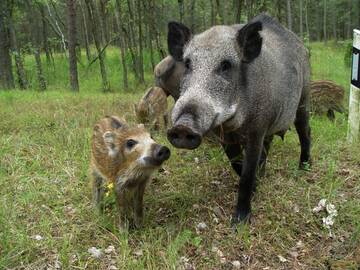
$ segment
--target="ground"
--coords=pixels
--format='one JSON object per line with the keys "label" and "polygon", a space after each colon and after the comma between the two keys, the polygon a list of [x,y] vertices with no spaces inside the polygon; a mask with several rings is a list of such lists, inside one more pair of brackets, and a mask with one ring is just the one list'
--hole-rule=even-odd
{"label": "ground", "polygon": [[[360,148],[358,144],[351,145],[346,142],[347,115],[336,114],[336,121],[332,123],[322,116],[313,116],[311,120],[313,144],[312,149],[312,168],[308,171],[297,170],[300,148],[294,128],[286,134],[284,141],[277,137],[270,152],[266,175],[259,179],[256,194],[253,201],[253,216],[251,225],[239,226],[236,233],[230,226],[230,219],[235,201],[238,178],[231,168],[221,148],[215,143],[206,143],[194,151],[179,150],[170,146],[162,132],[154,134],[156,139],[170,147],[173,154],[147,188],[145,200],[145,223],[142,230],[118,231],[115,220],[116,208],[105,215],[99,215],[92,204],[88,173],[90,139],[93,125],[100,118],[107,114],[121,115],[133,123],[132,108],[143,92],[127,93],[121,91],[105,94],[98,91],[82,91],[77,95],[55,87],[44,93],[33,91],[16,91],[0,92],[0,269],[140,269],[235,269],[234,261],[238,261],[240,269],[358,269],[360,262]],[[343,62],[343,46],[312,44],[311,55],[312,59],[313,79],[334,79],[348,90],[349,72]],[[334,205],[338,213],[330,230],[323,226],[322,218],[327,216],[325,212],[314,213],[313,209],[323,197]],[[101,258],[94,258],[87,250],[92,247],[102,250]]]}

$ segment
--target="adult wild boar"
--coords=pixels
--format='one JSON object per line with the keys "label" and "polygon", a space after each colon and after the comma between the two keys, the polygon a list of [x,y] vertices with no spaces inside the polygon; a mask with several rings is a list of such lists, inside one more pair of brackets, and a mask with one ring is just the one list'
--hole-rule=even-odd
{"label": "adult wild boar", "polygon": [[309,92],[310,71],[307,51],[296,35],[282,26],[274,19],[262,13],[244,26],[215,26],[200,34],[193,35],[187,27],[180,23],[170,22],[168,26],[168,47],[170,54],[175,60],[184,64],[185,71],[180,83],[180,95],[175,104],[172,114],[173,127],[167,132],[168,140],[177,148],[195,149],[201,144],[203,136],[210,131],[214,131],[221,135],[223,147],[234,169],[240,177],[237,204],[233,219],[234,223],[248,220],[251,212],[250,201],[255,184],[257,167],[265,165],[267,154],[274,134],[282,134],[294,122],[301,143],[300,168],[304,168],[310,160]]}

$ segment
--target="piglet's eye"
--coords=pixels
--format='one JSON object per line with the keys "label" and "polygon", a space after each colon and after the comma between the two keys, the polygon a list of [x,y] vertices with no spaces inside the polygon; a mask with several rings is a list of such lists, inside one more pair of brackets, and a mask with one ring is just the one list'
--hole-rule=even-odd
{"label": "piglet's eye", "polygon": [[126,146],[128,149],[132,149],[138,142],[132,139],[130,139],[126,141]]}
{"label": "piglet's eye", "polygon": [[232,65],[230,61],[226,60],[225,60],[221,62],[220,66],[220,70],[223,72],[225,72],[231,69],[232,67]]}

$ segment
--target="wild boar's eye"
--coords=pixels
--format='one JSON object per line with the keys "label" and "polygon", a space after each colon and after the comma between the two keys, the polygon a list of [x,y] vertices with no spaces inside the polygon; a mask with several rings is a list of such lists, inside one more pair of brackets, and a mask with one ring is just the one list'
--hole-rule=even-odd
{"label": "wild boar's eye", "polygon": [[138,142],[132,139],[130,139],[126,141],[126,146],[128,149],[132,149],[137,143]]}
{"label": "wild boar's eye", "polygon": [[221,72],[225,72],[229,71],[232,67],[232,63],[228,60],[225,60],[221,62],[220,67]]}
{"label": "wild boar's eye", "polygon": [[184,63],[186,70],[190,70],[191,68],[191,61],[188,57],[187,59],[185,59]]}

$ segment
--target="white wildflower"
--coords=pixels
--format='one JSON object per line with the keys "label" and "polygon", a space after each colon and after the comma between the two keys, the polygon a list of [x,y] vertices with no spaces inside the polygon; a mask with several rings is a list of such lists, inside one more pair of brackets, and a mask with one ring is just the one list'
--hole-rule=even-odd
{"label": "white wildflower", "polygon": [[323,210],[324,209],[325,209],[326,204],[327,200],[325,199],[321,199],[316,207],[315,208],[314,207],[312,211],[316,213],[317,213]]}
{"label": "white wildflower", "polygon": [[98,259],[99,258],[102,256],[102,252],[101,249],[97,249],[96,247],[92,247],[88,249],[88,251],[91,255],[93,257]]}

